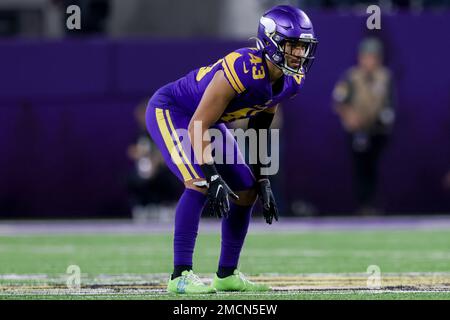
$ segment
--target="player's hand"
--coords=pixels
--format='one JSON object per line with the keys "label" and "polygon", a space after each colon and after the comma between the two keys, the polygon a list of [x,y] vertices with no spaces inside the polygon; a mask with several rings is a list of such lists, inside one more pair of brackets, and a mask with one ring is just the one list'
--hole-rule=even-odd
{"label": "player's hand", "polygon": [[214,164],[202,164],[201,168],[206,178],[208,184],[207,199],[205,209],[209,215],[213,216],[224,217],[228,217],[228,213],[230,209],[229,196],[230,196],[234,199],[238,200],[239,198],[231,189],[225,182],[218,173]]}
{"label": "player's hand", "polygon": [[210,216],[214,216],[223,217],[227,218],[230,209],[229,196],[236,200],[240,199],[231,189],[226,183],[218,174],[217,174],[210,177],[209,185],[207,194],[207,198],[206,209]]}
{"label": "player's hand", "polygon": [[263,206],[263,215],[265,219],[267,224],[272,224],[273,218],[278,222],[278,209],[274,197],[271,187],[269,179],[263,179],[258,181],[258,193]]}

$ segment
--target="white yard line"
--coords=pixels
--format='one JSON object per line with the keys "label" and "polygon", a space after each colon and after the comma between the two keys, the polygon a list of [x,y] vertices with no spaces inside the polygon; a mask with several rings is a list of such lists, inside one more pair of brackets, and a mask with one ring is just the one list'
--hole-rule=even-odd
{"label": "white yard line", "polygon": [[[255,217],[250,224],[250,232],[254,233],[265,232],[300,232],[317,231],[372,230],[401,230],[410,229],[423,230],[450,229],[450,216],[383,216],[379,217],[323,217],[303,218],[281,217],[279,222],[269,226],[259,217]],[[173,222],[161,223],[156,222],[138,223],[128,220],[57,220],[41,221],[37,220],[13,221],[0,221],[0,235],[7,236],[42,234],[42,235],[61,234],[144,234],[167,233],[173,232]],[[212,232],[216,233],[220,231],[220,220],[202,219],[200,225],[200,232]]]}

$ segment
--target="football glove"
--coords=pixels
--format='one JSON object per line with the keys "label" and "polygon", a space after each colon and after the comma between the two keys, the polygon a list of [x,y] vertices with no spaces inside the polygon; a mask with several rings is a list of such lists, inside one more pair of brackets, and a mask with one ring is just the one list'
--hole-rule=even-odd
{"label": "football glove", "polygon": [[265,219],[267,224],[272,224],[273,218],[278,222],[278,209],[274,197],[271,187],[269,179],[263,179],[258,181],[258,193],[263,206],[263,215]]}
{"label": "football glove", "polygon": [[221,177],[217,172],[216,167],[212,164],[205,164],[201,166],[202,170],[206,177],[208,183],[207,200],[205,210],[208,214],[212,216],[216,216],[220,218],[224,217],[227,218],[230,209],[229,196],[236,200],[240,199],[231,189]]}

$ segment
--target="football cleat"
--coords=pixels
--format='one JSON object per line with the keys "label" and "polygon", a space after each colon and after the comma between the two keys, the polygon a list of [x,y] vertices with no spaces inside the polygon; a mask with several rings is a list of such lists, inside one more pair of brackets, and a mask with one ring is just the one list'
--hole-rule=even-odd
{"label": "football cleat", "polygon": [[269,286],[263,284],[259,284],[252,282],[245,278],[245,277],[239,270],[235,269],[234,274],[230,276],[223,278],[219,278],[216,274],[213,280],[212,285],[217,291],[231,291],[252,292],[256,292],[269,291],[271,290]]}
{"label": "football cleat", "polygon": [[167,287],[167,291],[171,293],[182,294],[205,294],[214,293],[217,291],[211,286],[205,285],[199,278],[198,276],[194,274],[192,270],[188,271],[183,271],[181,276],[174,279],[169,279]]}

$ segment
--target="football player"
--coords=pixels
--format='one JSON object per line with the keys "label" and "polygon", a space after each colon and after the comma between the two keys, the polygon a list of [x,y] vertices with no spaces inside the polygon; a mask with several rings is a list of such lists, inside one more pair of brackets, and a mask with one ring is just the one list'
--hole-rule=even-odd
{"label": "football player", "polygon": [[[169,293],[210,293],[218,291],[267,291],[270,287],[248,281],[238,269],[239,256],[247,233],[253,205],[259,195],[262,202],[263,214],[267,223],[271,224],[273,219],[278,220],[278,212],[268,177],[263,175],[260,162],[251,168],[244,163],[235,140],[224,124],[238,119],[249,118],[248,127],[259,130],[269,128],[279,103],[298,93],[313,62],[317,42],[310,19],[303,11],[292,6],[280,5],[269,10],[260,18],[256,48],[242,48],[234,51],[210,65],[193,71],[181,78],[160,88],[149,101],[146,117],[148,131],[160,149],[170,169],[186,186],[176,208],[174,238],[174,269],[167,286]],[[218,269],[210,286],[205,285],[193,272],[192,259],[201,214],[203,210],[222,218],[221,248]],[[219,164],[214,162],[208,139],[202,142],[198,149],[193,142],[196,134],[206,138],[211,127],[221,132],[226,144],[232,144],[238,160],[233,164]],[[177,129],[188,129],[190,144],[182,143]],[[196,155],[193,162],[190,154]],[[195,123],[199,124],[195,133]]]}

